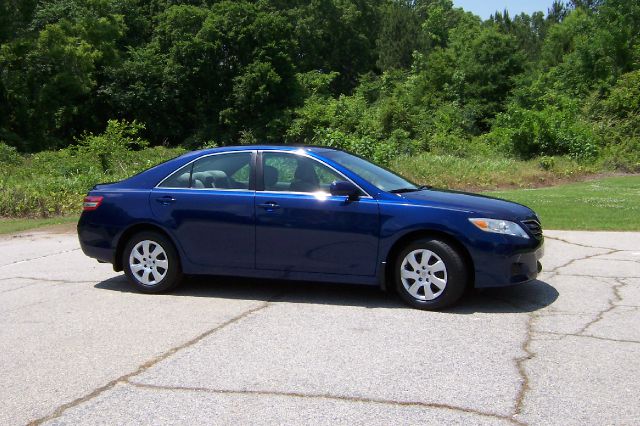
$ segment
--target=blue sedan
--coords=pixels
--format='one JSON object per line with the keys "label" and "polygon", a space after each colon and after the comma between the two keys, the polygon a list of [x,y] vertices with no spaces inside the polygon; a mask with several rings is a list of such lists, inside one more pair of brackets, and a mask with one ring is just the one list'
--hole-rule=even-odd
{"label": "blue sedan", "polygon": [[243,146],[210,149],[188,153],[120,182],[96,185],[85,198],[78,226],[79,238],[83,252],[101,262],[112,263],[115,271],[123,271],[134,286],[144,293],[164,292],[179,284],[184,275],[218,275],[354,283],[393,289],[411,306],[422,309],[438,309],[454,304],[469,287],[496,287],[516,284],[534,280],[541,269],[539,260],[543,253],[543,236],[539,219],[531,209],[515,203],[483,196],[416,185],[390,171],[341,150],[319,147],[267,146]]}

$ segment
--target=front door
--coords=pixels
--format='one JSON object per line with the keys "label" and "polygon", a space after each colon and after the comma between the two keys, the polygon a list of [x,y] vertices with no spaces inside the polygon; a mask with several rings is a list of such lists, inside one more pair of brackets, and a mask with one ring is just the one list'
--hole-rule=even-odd
{"label": "front door", "polygon": [[344,196],[333,196],[329,194],[329,185],[334,181],[348,180],[325,164],[302,153],[263,151],[261,157],[264,190],[256,192],[256,268],[297,272],[327,273],[370,276],[375,274],[378,244],[379,215],[377,201],[364,194],[359,200],[350,201]]}

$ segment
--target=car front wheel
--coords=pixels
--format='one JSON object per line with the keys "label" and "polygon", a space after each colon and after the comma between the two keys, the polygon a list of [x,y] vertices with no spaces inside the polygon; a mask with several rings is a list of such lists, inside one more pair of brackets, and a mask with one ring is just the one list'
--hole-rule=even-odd
{"label": "car front wheel", "polygon": [[171,241],[162,234],[154,232],[142,232],[133,236],[128,242],[123,253],[122,262],[126,276],[135,286],[139,290],[146,293],[157,293],[166,291],[178,285],[181,280],[182,276],[178,255]]}
{"label": "car front wheel", "polygon": [[399,254],[395,264],[395,273],[396,287],[403,300],[415,308],[426,310],[440,309],[451,305],[458,301],[463,294],[466,287],[468,276],[467,267],[462,257],[454,247],[445,241],[434,239],[422,239],[408,244]]}

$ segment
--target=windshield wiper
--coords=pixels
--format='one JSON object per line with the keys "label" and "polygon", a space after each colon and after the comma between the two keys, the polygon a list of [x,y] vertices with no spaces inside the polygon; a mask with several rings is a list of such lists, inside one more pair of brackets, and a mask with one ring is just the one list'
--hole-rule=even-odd
{"label": "windshield wiper", "polygon": [[422,185],[420,186],[411,188],[409,187],[405,188],[401,188],[390,190],[389,192],[397,194],[410,192],[414,192],[432,188],[432,186],[426,185]]}

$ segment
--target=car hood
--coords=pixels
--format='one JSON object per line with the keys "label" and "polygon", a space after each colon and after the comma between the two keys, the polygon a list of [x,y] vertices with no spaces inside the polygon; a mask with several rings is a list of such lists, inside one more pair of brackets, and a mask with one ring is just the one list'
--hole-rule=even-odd
{"label": "car hood", "polygon": [[427,189],[419,191],[398,194],[405,200],[418,204],[446,208],[452,208],[467,211],[492,218],[498,218],[508,220],[520,220],[535,217],[535,213],[529,208],[520,204],[496,198],[477,194],[457,191],[437,189]]}

